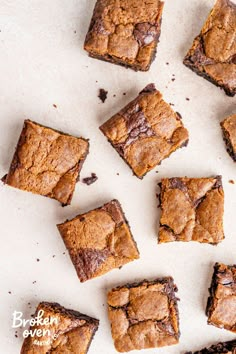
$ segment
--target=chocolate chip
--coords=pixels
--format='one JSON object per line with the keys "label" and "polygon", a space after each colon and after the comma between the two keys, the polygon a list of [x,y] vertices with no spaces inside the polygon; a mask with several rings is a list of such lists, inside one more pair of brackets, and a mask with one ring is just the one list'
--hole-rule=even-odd
{"label": "chocolate chip", "polygon": [[100,87],[98,96],[100,100],[104,103],[107,98],[108,91],[104,90],[106,89],[101,88]]}

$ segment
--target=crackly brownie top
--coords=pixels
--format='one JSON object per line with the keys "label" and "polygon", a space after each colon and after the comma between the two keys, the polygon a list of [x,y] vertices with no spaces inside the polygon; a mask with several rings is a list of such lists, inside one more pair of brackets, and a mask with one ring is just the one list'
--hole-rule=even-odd
{"label": "crackly brownie top", "polygon": [[219,84],[221,86],[223,86],[230,95],[234,95],[236,91],[236,12],[236,5],[232,2],[228,0],[217,0],[215,5],[210,14],[199,36],[195,40],[192,47],[186,57],[184,61],[186,65],[192,65],[206,72],[206,74]]}
{"label": "crackly brownie top", "polygon": [[164,3],[158,0],[104,0],[98,0],[95,7],[94,12],[88,33],[85,42],[85,49],[92,54],[105,57],[108,56],[114,57],[116,61],[123,62],[131,66],[135,64],[139,70],[147,70],[150,64],[156,44],[160,34],[161,16]]}
{"label": "crackly brownie top", "polygon": [[111,328],[115,346],[118,351],[123,352],[138,349],[150,348],[178,343],[179,331],[177,301],[175,294],[177,289],[171,277],[166,277],[151,282],[145,281],[140,283],[130,284],[113,289],[108,294],[109,316],[111,323]]}
{"label": "crackly brownie top", "polygon": [[236,333],[236,265],[229,266],[222,264],[216,263],[213,276],[207,308],[208,319],[208,323],[214,325],[218,327],[227,329],[232,331]]}
{"label": "crackly brownie top", "polygon": [[78,276],[82,282],[105,273],[114,268],[117,268],[135,259],[139,258],[139,253],[137,249],[135,241],[134,241],[120,205],[117,200],[113,200],[102,207],[91,211],[85,214],[78,216],[72,220],[59,225],[58,228],[69,252],[77,272]]}
{"label": "crackly brownie top", "polygon": [[202,350],[194,352],[189,352],[185,354],[236,354],[236,340],[232,340],[234,341],[223,342],[225,343],[220,343],[210,346],[212,347],[202,349]]}
{"label": "crackly brownie top", "polygon": [[[98,327],[99,321],[82,314],[76,311],[66,309],[58,304],[54,303],[43,302],[38,305],[35,316],[40,316],[40,319],[46,319],[50,320],[50,324],[37,324],[29,328],[33,331],[38,330],[45,331],[49,330],[50,333],[44,332],[42,336],[27,337],[24,341],[21,351],[21,354],[46,354],[52,352],[58,354],[68,354],[73,352],[75,354],[86,354],[92,338]],[[39,312],[43,311],[42,316]]]}
{"label": "crackly brownie top", "polygon": [[234,114],[228,117],[222,122],[221,123],[225,137],[225,139],[229,142],[231,146],[230,149],[231,149],[233,154],[236,154],[236,114]]}
{"label": "crackly brownie top", "polygon": [[187,144],[188,140],[188,131],[184,128],[179,114],[173,111],[171,107],[162,98],[162,94],[157,90],[153,84],[149,84],[139,95],[136,99],[131,102],[117,114],[103,124],[100,128],[112,144],[131,167],[134,173],[139,177],[143,177],[147,172],[153,168],[178,148]]}
{"label": "crackly brownie top", "polygon": [[210,243],[214,244],[219,242],[224,238],[223,227],[224,195],[222,184],[220,175],[213,178],[178,178],[162,179],[160,186],[161,190],[160,195],[160,202],[161,212],[159,236],[159,242],[184,241],[194,241]]}
{"label": "crackly brownie top", "polygon": [[26,120],[12,161],[8,175],[5,177],[4,182],[14,187],[57,199],[63,204],[69,203],[73,193],[80,168],[81,163],[87,155],[89,144],[87,140],[70,136],[40,125],[29,120]]}

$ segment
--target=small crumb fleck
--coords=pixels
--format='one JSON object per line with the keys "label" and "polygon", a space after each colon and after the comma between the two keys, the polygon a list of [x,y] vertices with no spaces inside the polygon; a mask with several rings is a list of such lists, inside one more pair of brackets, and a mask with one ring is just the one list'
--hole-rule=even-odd
{"label": "small crumb fleck", "polygon": [[96,82],[97,83],[98,83],[97,79]]}
{"label": "small crumb fleck", "polygon": [[31,305],[30,301],[29,303],[28,301],[28,305]]}
{"label": "small crumb fleck", "polygon": [[169,62],[166,62],[166,65],[169,65]]}
{"label": "small crumb fleck", "polygon": [[15,337],[18,338],[18,333],[19,332],[15,331]]}
{"label": "small crumb fleck", "polygon": [[114,94],[113,97],[116,97],[116,94]]}
{"label": "small crumb fleck", "polygon": [[52,107],[57,108],[57,105],[55,104],[52,105],[54,106]]}
{"label": "small crumb fleck", "polygon": [[230,185],[231,184],[235,184],[234,180],[229,180]]}
{"label": "small crumb fleck", "polygon": [[97,175],[95,173],[91,173],[91,176],[89,177],[83,178],[82,181],[84,184],[89,185],[90,185],[96,182],[98,179]]}
{"label": "small crumb fleck", "polygon": [[51,257],[55,258],[57,256],[54,255]]}
{"label": "small crumb fleck", "polygon": [[76,30],[74,30],[75,35],[76,34]]}
{"label": "small crumb fleck", "polygon": [[126,92],[124,92],[123,94],[125,97],[126,93]]}
{"label": "small crumb fleck", "polygon": [[37,259],[36,259],[38,263],[40,260],[38,257]]}
{"label": "small crumb fleck", "polygon": [[12,294],[12,292],[10,291],[8,291],[8,294]]}
{"label": "small crumb fleck", "polygon": [[101,88],[100,87],[98,96],[99,98],[102,102],[103,103],[106,101],[107,97],[108,91],[104,90],[106,89]]}
{"label": "small crumb fleck", "polygon": [[175,78],[172,78],[171,81],[175,81]]}
{"label": "small crumb fleck", "polygon": [[190,100],[187,96],[186,99],[187,101],[191,101]]}
{"label": "small crumb fleck", "polygon": [[33,281],[32,284],[35,284],[36,282],[37,281]]}
{"label": "small crumb fleck", "polygon": [[176,106],[172,103],[169,103],[171,107],[172,106]]}
{"label": "small crumb fleck", "polygon": [[65,252],[63,252],[63,255],[65,255]]}
{"label": "small crumb fleck", "polygon": [[119,176],[119,173],[117,173],[117,176]]}
{"label": "small crumb fleck", "polygon": [[159,171],[155,171],[156,174],[160,172]]}

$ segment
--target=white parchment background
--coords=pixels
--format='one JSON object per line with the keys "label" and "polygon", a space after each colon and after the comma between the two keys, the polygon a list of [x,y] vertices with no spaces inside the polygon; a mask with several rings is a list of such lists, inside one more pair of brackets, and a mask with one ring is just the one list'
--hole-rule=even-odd
{"label": "white parchment background", "polygon": [[[221,340],[226,340],[236,337],[231,333],[208,325],[204,314],[214,262],[236,263],[236,236],[235,231],[236,185],[229,184],[229,179],[236,179],[236,166],[226,152],[222,138],[219,122],[235,110],[235,99],[227,97],[224,92],[193,73],[182,64],[182,60],[194,37],[199,31],[209,11],[214,4],[214,0],[166,0],[163,17],[162,32],[157,57],[148,73],[139,73],[89,58],[83,50],[83,42],[90,20],[95,0],[1,0],[0,5],[0,175],[4,175],[8,169],[24,119],[28,118],[69,133],[90,138],[91,149],[82,171],[82,178],[95,171],[100,179],[89,187],[78,182],[71,207],[62,208],[56,201],[22,192],[0,184],[0,203],[1,227],[0,260],[1,326],[0,354],[18,354],[22,343],[21,331],[15,339],[15,330],[11,328],[13,310],[23,311],[25,319],[33,312],[37,303],[43,300],[56,302],[100,319],[101,323],[90,350],[90,354],[115,354],[106,311],[106,290],[123,283],[169,275],[173,276],[179,289],[180,324],[182,333],[179,345],[158,350],[147,350],[147,353],[174,354],[201,348]],[[142,181],[138,180],[98,130],[99,125],[135,97],[142,88],[152,81],[163,94],[166,101],[175,104],[174,108],[182,114],[184,123],[191,133],[189,146],[176,152],[157,169],[159,173],[151,172]],[[115,197],[122,203],[141,253],[141,259],[95,280],[80,284],[70,260],[55,225],[82,212],[98,206]],[[223,174],[225,194],[225,241],[217,247],[195,243],[174,243],[158,246],[156,237],[159,214],[156,196],[158,182],[162,177],[183,176],[209,176]],[[103,105],[97,97],[99,87],[108,89],[108,99]]]}

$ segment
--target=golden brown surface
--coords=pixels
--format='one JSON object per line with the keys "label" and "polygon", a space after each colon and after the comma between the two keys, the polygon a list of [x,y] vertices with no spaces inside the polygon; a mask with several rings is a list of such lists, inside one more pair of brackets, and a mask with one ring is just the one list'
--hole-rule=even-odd
{"label": "golden brown surface", "polygon": [[164,3],[158,0],[97,0],[90,26],[85,42],[84,48],[89,52],[90,56],[115,63],[131,67],[136,70],[140,70],[144,71],[148,70],[154,57],[161,30],[161,20]]}
{"label": "golden brown surface", "polygon": [[235,162],[236,160],[236,114],[233,114],[225,119],[221,124],[222,129],[225,142],[226,142],[226,147],[229,154]]}
{"label": "golden brown surface", "polygon": [[197,241],[203,243],[209,243],[216,244],[224,239],[223,224],[224,200],[224,194],[220,175],[213,178],[178,178],[162,179],[160,186],[161,190],[160,195],[160,203],[161,211],[159,235],[159,243],[178,241]]}
{"label": "golden brown surface", "polygon": [[149,171],[159,164],[173,152],[177,149],[187,144],[188,140],[188,131],[184,128],[179,115],[173,111],[169,104],[164,101],[160,92],[156,90],[154,85],[150,84],[142,91],[136,99],[131,102],[124,108],[101,126],[100,128],[109,141],[131,168],[136,176],[141,178]]}
{"label": "golden brown surface", "polygon": [[140,283],[122,286],[111,290],[108,294],[108,309],[111,326],[112,335],[117,352],[127,352],[136,349],[155,348],[179,343],[178,342],[180,333],[179,327],[177,301],[175,294],[176,288],[171,277],[159,279],[152,282],[144,281]]}
{"label": "golden brown surface", "polygon": [[36,317],[40,311],[44,311],[42,319],[48,319],[53,318],[54,322],[48,325],[45,324],[32,326],[30,328],[32,331],[37,330],[49,330],[50,334],[46,334],[42,336],[29,337],[25,339],[21,350],[21,354],[47,354],[51,353],[60,354],[86,354],[89,348],[92,339],[99,325],[99,321],[71,310],[67,310],[58,304],[42,302],[38,306],[36,312]]}
{"label": "golden brown surface", "polygon": [[81,283],[82,282],[98,276],[102,275],[115,268],[119,268],[129,262],[139,258],[139,253],[136,245],[118,200],[113,200],[102,207],[91,211],[85,214],[80,215],[73,219],[57,226],[59,231],[70,254],[71,259],[74,265]]}
{"label": "golden brown surface", "polygon": [[200,35],[195,39],[191,48],[184,59],[184,63],[198,74],[204,77],[218,86],[222,87],[229,96],[234,96],[236,92],[236,5],[232,2],[228,0],[217,0],[215,5],[202,29]]}
{"label": "golden brown surface", "polygon": [[210,291],[210,296],[208,300],[207,308],[208,324],[211,324],[217,327],[226,329],[236,333],[236,265],[229,266],[222,264],[216,263],[214,268],[214,272],[211,286]]}
{"label": "golden brown surface", "polygon": [[70,136],[40,125],[29,120],[26,120],[11,164],[9,172],[4,179],[5,183],[13,187],[45,196],[56,199],[64,205],[70,204],[71,199],[74,191],[75,185],[81,169],[84,160],[88,154],[89,144],[87,140]]}

